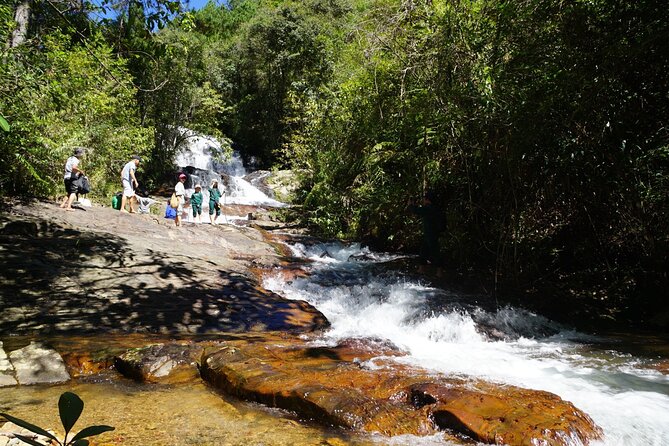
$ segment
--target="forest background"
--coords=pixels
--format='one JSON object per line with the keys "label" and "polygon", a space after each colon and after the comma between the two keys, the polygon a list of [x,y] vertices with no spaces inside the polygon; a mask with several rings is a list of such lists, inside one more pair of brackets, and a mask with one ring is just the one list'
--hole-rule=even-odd
{"label": "forest background", "polygon": [[3,196],[52,197],[62,193],[62,164],[76,146],[88,149],[84,165],[99,198],[105,201],[118,189],[119,170],[133,153],[145,157],[140,174],[143,182],[153,188],[172,180],[174,154],[185,142],[183,127],[217,137],[266,169],[290,168],[300,173],[301,188],[296,198],[303,220],[325,236],[362,240],[379,249],[415,251],[420,242],[420,221],[407,212],[407,203],[431,191],[442,213],[441,256],[443,265],[456,274],[481,278],[492,292],[535,306],[594,308],[600,317],[642,327],[669,329],[669,223],[669,11],[664,0],[299,0],[232,0],[224,4],[209,3],[195,11],[169,0],[84,1],[80,0],[0,0],[0,183]]}

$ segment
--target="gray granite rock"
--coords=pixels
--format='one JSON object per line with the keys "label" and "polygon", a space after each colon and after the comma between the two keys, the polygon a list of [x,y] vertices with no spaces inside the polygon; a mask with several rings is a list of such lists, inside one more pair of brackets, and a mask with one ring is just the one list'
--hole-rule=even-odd
{"label": "gray granite rock", "polygon": [[16,378],[20,384],[54,383],[68,381],[70,377],[66,369],[64,362],[59,353],[38,343],[31,342],[28,346],[11,352],[9,357],[16,372]]}
{"label": "gray granite rock", "polygon": [[0,387],[11,386],[18,384],[14,376],[14,369],[9,361],[7,356],[3,348],[3,344],[0,340]]}

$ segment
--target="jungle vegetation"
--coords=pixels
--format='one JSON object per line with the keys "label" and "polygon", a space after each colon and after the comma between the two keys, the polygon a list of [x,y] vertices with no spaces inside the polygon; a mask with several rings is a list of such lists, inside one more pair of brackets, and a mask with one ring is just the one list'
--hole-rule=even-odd
{"label": "jungle vegetation", "polygon": [[420,242],[419,220],[407,212],[407,203],[430,191],[443,214],[440,263],[453,270],[486,278],[496,292],[509,290],[525,299],[554,300],[554,306],[588,303],[612,317],[669,327],[669,221],[669,11],[665,1],[575,0],[233,0],[193,10],[176,0],[83,1],[79,0],[2,0],[0,7],[0,125],[0,183],[3,196],[56,196],[60,192],[62,164],[75,146],[87,148],[86,168],[100,198],[116,190],[118,171],[132,153],[146,157],[140,176],[155,187],[172,172],[171,159],[184,141],[182,127],[223,138],[264,169],[298,169],[303,183],[295,202],[301,204],[304,221],[326,236],[363,240],[381,249],[414,251]]}

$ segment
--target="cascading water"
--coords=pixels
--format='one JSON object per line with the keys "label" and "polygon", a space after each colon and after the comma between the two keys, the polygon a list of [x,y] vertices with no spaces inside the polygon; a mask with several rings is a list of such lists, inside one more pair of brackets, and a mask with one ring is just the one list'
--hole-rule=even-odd
{"label": "cascading water", "polygon": [[[213,179],[217,180],[219,189],[223,194],[224,204],[232,204],[268,207],[283,207],[287,205],[271,198],[243,178],[247,173],[239,152],[233,152],[232,157],[224,162],[217,160],[222,152],[221,143],[214,138],[196,134],[184,129],[192,135],[188,138],[188,144],[176,155],[175,164],[190,175],[186,185],[186,196],[190,197],[194,191],[194,186],[199,183],[202,187],[203,200],[203,213],[207,214],[208,210],[209,194],[208,189]],[[189,212],[187,221],[192,221],[192,216]],[[232,217],[227,217],[240,219],[246,217]]]}
{"label": "cascading water", "polygon": [[289,298],[306,300],[323,312],[333,326],[322,337],[323,344],[335,344],[341,339],[353,337],[383,338],[406,350],[409,354],[396,360],[451,375],[480,378],[554,393],[588,413],[604,431],[604,438],[600,444],[610,446],[669,446],[669,378],[651,367],[656,359],[637,357],[609,347],[617,341],[579,333],[529,312],[510,307],[499,309],[473,304],[474,298],[427,285],[419,280],[389,270],[382,265],[394,257],[369,252],[358,245],[347,246],[334,243],[310,246],[296,245],[291,247],[295,256],[313,259],[311,275],[288,283],[278,277],[268,277],[263,286]]}

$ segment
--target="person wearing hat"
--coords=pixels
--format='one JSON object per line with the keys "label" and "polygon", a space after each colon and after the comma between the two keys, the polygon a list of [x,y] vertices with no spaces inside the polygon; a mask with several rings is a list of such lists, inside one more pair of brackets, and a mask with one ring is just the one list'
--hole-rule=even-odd
{"label": "person wearing hat", "polygon": [[201,190],[201,184],[196,184],[195,187],[195,192],[191,195],[190,200],[193,216],[196,223],[201,223],[202,208],[203,196]]}
{"label": "person wearing hat", "polygon": [[178,204],[176,214],[175,222],[176,226],[181,226],[181,218],[183,211],[183,206],[185,199],[185,187],[184,185],[186,181],[187,177],[185,174],[181,173],[179,176],[179,180],[175,187],[175,191],[174,193],[178,200]]}
{"label": "person wearing hat", "polygon": [[219,202],[221,197],[221,193],[218,187],[218,182],[215,178],[211,182],[209,190],[209,213],[211,224],[214,225],[216,224],[216,218],[221,215],[221,210]]}
{"label": "person wearing hat", "polygon": [[79,166],[80,162],[79,157],[84,156],[84,149],[78,148],[74,150],[73,155],[67,159],[65,166],[64,179],[64,183],[66,191],[66,195],[60,207],[68,211],[73,211],[72,204],[77,196],[78,188],[74,182],[80,175],[84,175],[84,173]]}
{"label": "person wearing hat", "polygon": [[141,160],[140,156],[134,155],[130,161],[125,164],[121,172],[121,177],[123,189],[121,207],[120,212],[126,212],[126,203],[129,203],[130,213],[135,213],[133,203],[136,202],[135,190],[139,185],[135,175],[135,172]]}

